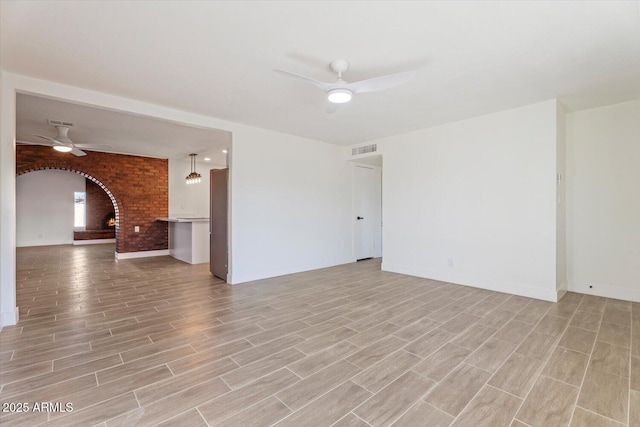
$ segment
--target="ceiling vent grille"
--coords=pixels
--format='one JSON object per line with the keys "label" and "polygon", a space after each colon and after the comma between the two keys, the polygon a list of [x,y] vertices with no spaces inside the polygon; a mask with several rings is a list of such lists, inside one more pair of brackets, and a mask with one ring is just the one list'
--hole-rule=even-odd
{"label": "ceiling vent grille", "polygon": [[370,145],[358,147],[352,149],[352,156],[370,153],[376,152],[377,150],[377,144],[372,144]]}
{"label": "ceiling vent grille", "polygon": [[73,127],[73,123],[69,122],[62,121],[49,119],[48,121],[49,125],[56,126],[62,126],[69,127]]}

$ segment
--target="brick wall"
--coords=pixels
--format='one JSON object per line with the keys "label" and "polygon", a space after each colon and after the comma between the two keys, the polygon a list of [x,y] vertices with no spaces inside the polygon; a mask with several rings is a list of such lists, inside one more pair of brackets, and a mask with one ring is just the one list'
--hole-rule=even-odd
{"label": "brick wall", "polygon": [[86,230],[98,230],[106,228],[103,223],[105,216],[114,211],[113,205],[107,193],[98,185],[89,179],[86,179]]}
{"label": "brick wall", "polygon": [[[87,156],[77,157],[68,153],[59,153],[49,147],[18,145],[16,151],[17,175],[44,169],[68,170],[79,173],[99,185],[114,203],[116,215],[116,251],[120,253],[168,249],[168,231],[167,222],[153,221],[157,217],[168,217],[168,160],[162,159],[87,151]],[[134,226],[140,226],[140,233],[134,233]]]}
{"label": "brick wall", "polygon": [[92,240],[111,239],[115,238],[115,230],[88,230],[84,231],[74,231],[74,241],[85,240]]}

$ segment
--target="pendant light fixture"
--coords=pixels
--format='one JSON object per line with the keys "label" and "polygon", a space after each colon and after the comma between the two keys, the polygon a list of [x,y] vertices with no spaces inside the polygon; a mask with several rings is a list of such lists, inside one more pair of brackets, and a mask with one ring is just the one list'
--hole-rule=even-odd
{"label": "pendant light fixture", "polygon": [[191,170],[190,174],[186,177],[186,184],[193,184],[200,183],[201,181],[201,174],[197,173],[195,169],[196,163],[196,158],[197,154],[193,154],[190,154],[191,160]]}

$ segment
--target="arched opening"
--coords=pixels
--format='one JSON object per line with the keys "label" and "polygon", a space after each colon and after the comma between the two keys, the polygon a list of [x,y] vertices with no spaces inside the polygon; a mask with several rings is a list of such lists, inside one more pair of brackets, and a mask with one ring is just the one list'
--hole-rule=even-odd
{"label": "arched opening", "polygon": [[111,190],[99,179],[93,176],[88,172],[64,166],[56,165],[18,165],[16,172],[16,177],[32,172],[50,170],[64,171],[77,174],[96,185],[99,189],[103,191],[111,203],[113,211],[106,214],[104,218],[100,218],[99,222],[104,223],[105,229],[113,228],[115,231],[116,251],[117,251],[119,239],[118,239],[121,214],[121,204]]}

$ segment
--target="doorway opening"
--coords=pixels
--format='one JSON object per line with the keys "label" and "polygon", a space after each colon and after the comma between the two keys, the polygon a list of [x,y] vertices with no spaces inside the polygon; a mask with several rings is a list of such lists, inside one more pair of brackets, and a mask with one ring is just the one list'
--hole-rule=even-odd
{"label": "doorway opening", "polygon": [[383,254],[382,233],[383,220],[382,215],[382,156],[378,155],[352,161],[352,196],[353,203],[352,207],[353,235],[353,252],[356,261],[375,258],[381,258]]}

